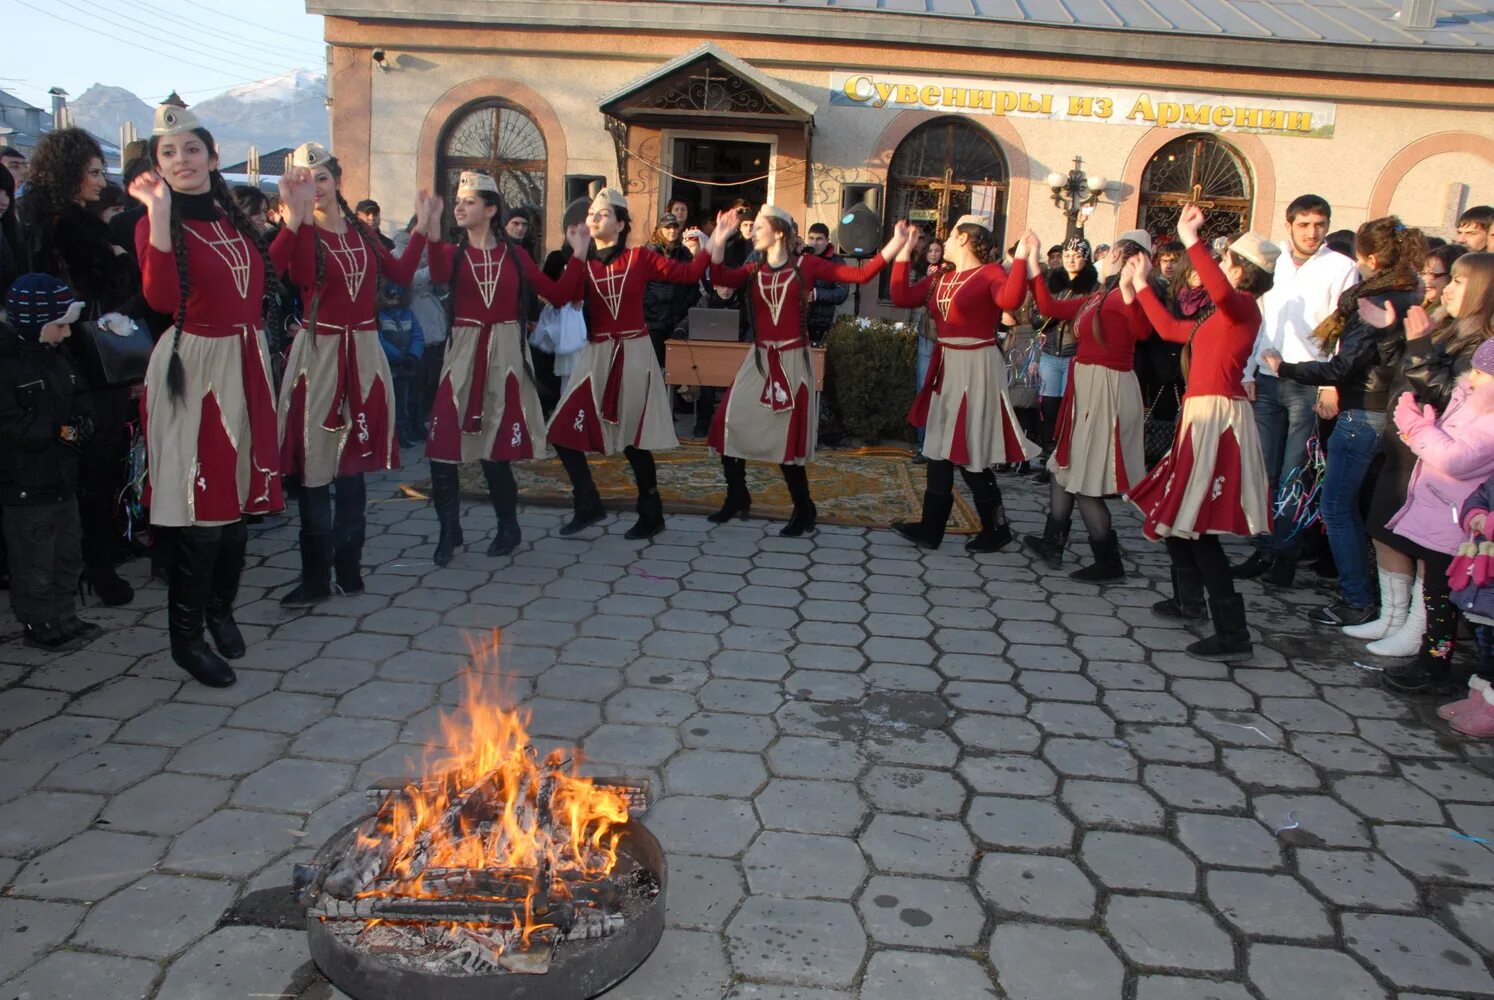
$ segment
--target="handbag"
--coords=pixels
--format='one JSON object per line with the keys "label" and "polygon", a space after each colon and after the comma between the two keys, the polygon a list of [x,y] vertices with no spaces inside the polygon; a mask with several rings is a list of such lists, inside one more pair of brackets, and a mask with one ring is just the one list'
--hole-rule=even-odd
{"label": "handbag", "polygon": [[1042,342],[1039,334],[1032,332],[1022,334],[1013,332],[1011,348],[1007,353],[1008,363],[1008,399],[1014,409],[1030,409],[1037,406],[1040,386],[1040,377],[1030,374],[1038,365]]}
{"label": "handbag", "polygon": [[129,332],[121,337],[102,324],[106,317],[96,320],[81,321],[73,324],[71,337],[77,344],[77,354],[81,358],[89,384],[95,386],[119,387],[138,384],[144,381],[154,343],[148,330],[130,317],[118,317],[111,320],[111,326],[121,321],[129,324]]}
{"label": "handbag", "polygon": [[[1149,469],[1170,452],[1176,432],[1176,418],[1169,420],[1153,417],[1152,412],[1168,387],[1163,387],[1158,392],[1151,405],[1147,408],[1144,423],[1144,462]],[[1178,407],[1180,407],[1180,397],[1175,382],[1171,387]]]}

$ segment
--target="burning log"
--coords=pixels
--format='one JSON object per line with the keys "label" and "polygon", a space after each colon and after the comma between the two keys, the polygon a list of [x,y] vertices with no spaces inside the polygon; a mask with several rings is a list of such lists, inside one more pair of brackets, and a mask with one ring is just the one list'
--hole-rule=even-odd
{"label": "burning log", "polygon": [[430,899],[399,897],[365,897],[349,901],[329,899],[308,910],[308,917],[330,920],[381,920],[393,922],[418,922],[464,924],[523,924],[528,909],[533,918],[565,929],[573,925],[575,904],[570,901],[546,901],[542,909],[538,903],[526,908],[526,899]]}

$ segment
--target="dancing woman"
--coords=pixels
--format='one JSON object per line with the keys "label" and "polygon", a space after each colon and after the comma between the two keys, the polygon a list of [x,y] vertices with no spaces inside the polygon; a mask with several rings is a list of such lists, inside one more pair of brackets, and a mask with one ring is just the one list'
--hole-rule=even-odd
{"label": "dancing woman", "polygon": [[794,221],[787,211],[766,204],[759,211],[751,230],[752,245],[762,259],[736,268],[720,267],[724,246],[716,243],[711,278],[716,287],[734,289],[747,284],[755,338],[713,420],[707,442],[721,458],[728,491],[722,509],[707,519],[720,524],[735,516],[746,519],[752,500],[746,484],[746,460],[778,463],[793,502],[793,514],[779,535],[798,538],[815,527],[817,512],[810,493],[806,466],[814,452],[817,437],[818,401],[807,330],[808,306],[817,281],[866,284],[880,272],[908,238],[904,225],[868,268],[860,268],[813,255],[792,255]]}
{"label": "dancing woman", "polygon": [[1024,436],[1007,395],[1007,369],[996,333],[1003,311],[1014,311],[1025,301],[1028,261],[1016,259],[1009,274],[999,263],[987,263],[994,247],[991,231],[982,217],[967,215],[958,220],[945,242],[944,256],[953,268],[909,285],[907,279],[911,246],[907,241],[897,247],[891,282],[892,304],[905,308],[927,305],[938,334],[925,381],[910,411],[909,422],[925,431],[922,453],[927,459],[927,481],[920,522],[894,522],[893,530],[924,548],[935,549],[941,544],[953,502],[954,469],[957,465],[973,495],[982,530],[964,546],[971,552],[995,552],[1012,539],[992,467],[1037,456],[1040,449]]}
{"label": "dancing woman", "polygon": [[1183,208],[1176,231],[1215,308],[1201,320],[1175,318],[1148,282],[1151,261],[1143,254],[1130,259],[1121,281],[1130,284],[1153,327],[1166,342],[1183,344],[1181,362],[1187,385],[1171,450],[1125,497],[1143,513],[1146,538],[1164,540],[1172,563],[1173,598],[1154,604],[1153,611],[1168,618],[1212,619],[1215,633],[1190,645],[1186,651],[1201,658],[1222,659],[1249,655],[1252,651],[1242,598],[1237,595],[1219,535],[1250,537],[1270,530],[1268,480],[1251,405],[1240,382],[1262,320],[1257,299],[1270,289],[1280,248],[1250,232],[1238,238],[1217,264],[1198,237],[1205,215],[1196,205]]}
{"label": "dancing woman", "polygon": [[[267,247],[249,219],[241,212],[219,172],[216,143],[191,112],[171,104],[158,107],[149,148],[153,170],[139,176],[129,190],[147,210],[134,234],[146,300],[153,309],[174,317],[174,326],[159,339],[149,362],[141,408],[149,459],[147,503],[153,528],[164,528],[168,571],[168,626],[173,660],[201,683],[216,687],[232,685],[236,678],[226,660],[245,656],[246,643],[232,615],[244,562],[248,531],[242,515],[282,510],[274,400],[264,333],[267,309],[275,308],[274,281],[291,257],[293,236],[283,232]],[[218,652],[204,641],[204,625]]]}
{"label": "dancing woman", "polygon": [[[1119,283],[1121,267],[1132,257],[1151,252],[1151,238],[1144,230],[1125,231],[1096,265],[1102,284],[1085,298],[1056,299],[1040,275],[1031,281],[1040,312],[1046,317],[1072,322],[1078,345],[1060,410],[1053,451],[1047,466],[1051,475],[1050,508],[1043,534],[1025,536],[1024,545],[1056,569],[1061,563],[1076,499],[1088,532],[1095,562],[1070,574],[1074,580],[1097,582],[1124,579],[1125,573],[1105,497],[1125,492],[1145,474],[1142,399],[1134,367],[1135,343],[1151,333],[1131,285]],[[1036,272],[1040,243],[1031,231],[1023,240],[1030,267]]]}
{"label": "dancing woman", "polygon": [[416,230],[398,258],[354,214],[340,190],[342,168],[323,146],[308,141],[291,154],[288,195],[301,206],[287,221],[286,229],[296,234],[291,274],[307,304],[306,324],[293,341],[280,394],[281,458],[284,474],[299,476],[300,543],[302,566],[301,581],[280,599],[283,608],[306,608],[329,599],[333,567],[339,589],[346,594],[362,593],[361,558],[366,526],[365,473],[398,468],[392,376],[378,337],[376,295],[380,277],[408,286],[426,245],[431,203],[422,191],[418,198]]}
{"label": "dancing woman", "polygon": [[[452,214],[461,232],[456,244],[433,242],[428,250],[432,283],[450,286],[453,318],[435,398],[426,453],[431,465],[434,502],[441,529],[433,561],[445,567],[463,540],[460,520],[459,463],[480,460],[497,518],[497,531],[486,552],[490,557],[510,554],[522,540],[517,515],[517,489],[510,462],[550,456],[550,447],[540,432],[544,424],[522,312],[529,287],[553,304],[564,304],[579,295],[588,240],[584,226],[576,225],[567,234],[573,253],[559,281],[550,280],[502,227],[502,204],[495,179],[486,173],[461,173]],[[436,198],[430,213],[431,240],[440,239],[441,202]]]}
{"label": "dancing woman", "polygon": [[[584,297],[589,341],[577,357],[566,389],[549,423],[547,434],[570,478],[574,493],[574,515],[558,532],[570,536],[606,516],[585,458],[586,451],[609,455],[623,450],[632,468],[637,486],[637,522],[624,534],[627,539],[650,539],[665,526],[652,451],[678,447],[669,400],[644,319],[644,291],[650,280],[694,285],[710,265],[710,256],[703,252],[690,263],[672,260],[645,248],[626,245],[631,225],[625,195],[610,187],[596,195],[585,220],[593,243],[584,263]],[[716,229],[718,235],[735,228],[735,219],[723,214]]]}

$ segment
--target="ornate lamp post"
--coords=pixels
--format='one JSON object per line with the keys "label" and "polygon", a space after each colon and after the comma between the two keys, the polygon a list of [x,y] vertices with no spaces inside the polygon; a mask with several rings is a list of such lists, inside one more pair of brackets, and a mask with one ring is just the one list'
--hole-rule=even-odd
{"label": "ornate lamp post", "polygon": [[1096,175],[1086,175],[1082,167],[1082,157],[1075,155],[1073,168],[1065,175],[1055,171],[1047,175],[1046,182],[1051,189],[1054,203],[1065,214],[1067,221],[1066,239],[1082,234],[1084,226],[1106,188],[1107,182],[1103,177]]}

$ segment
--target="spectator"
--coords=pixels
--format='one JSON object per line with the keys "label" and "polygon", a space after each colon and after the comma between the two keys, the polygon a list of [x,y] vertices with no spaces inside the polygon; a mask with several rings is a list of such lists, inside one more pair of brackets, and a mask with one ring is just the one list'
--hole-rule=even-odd
{"label": "spectator", "polygon": [[[1338,390],[1339,414],[1325,446],[1326,468],[1321,494],[1321,516],[1339,573],[1340,603],[1308,613],[1312,622],[1339,627],[1361,625],[1378,617],[1366,559],[1365,528],[1360,512],[1359,490],[1377,453],[1390,399],[1389,390],[1400,369],[1405,346],[1404,316],[1422,299],[1417,276],[1425,257],[1424,236],[1392,216],[1363,224],[1356,235],[1359,270],[1364,280],[1344,293],[1336,309],[1312,334],[1327,361],[1283,362],[1281,353],[1269,347],[1259,356],[1275,375],[1305,386],[1334,385]],[[1292,517],[1278,521],[1278,532],[1295,529]]]}
{"label": "spectator", "polygon": [[253,225],[257,231],[264,233],[270,231],[269,212],[269,201],[266,195],[256,187],[245,185],[238,185],[231,190],[236,203]]}
{"label": "spectator", "polygon": [[1430,250],[1420,272],[1424,292],[1421,307],[1430,312],[1440,307],[1442,293],[1448,284],[1454,263],[1468,252],[1467,248],[1459,244],[1445,244]]}
{"label": "spectator", "polygon": [[15,196],[19,197],[24,194],[28,173],[28,163],[26,157],[20,150],[8,145],[2,145],[0,149],[0,166],[9,171],[14,181],[16,192]]}
{"label": "spectator", "polygon": [[[644,317],[660,366],[664,364],[665,344],[684,324],[690,305],[698,296],[697,285],[652,281],[647,284],[644,294]],[[647,246],[656,252],[671,259],[689,263],[695,255],[685,248],[680,237],[681,227],[674,215],[667,212],[660,218]]]}
{"label": "spectator", "polygon": [[[432,282],[429,267],[422,265],[415,273],[410,284],[408,304],[421,328],[424,348],[419,372],[417,397],[419,408],[416,414],[418,419],[411,429],[418,431],[417,437],[423,442],[427,435],[426,418],[435,399],[443,364],[450,323],[448,311]],[[537,368],[548,355],[537,354],[534,357]]]}
{"label": "spectator", "polygon": [[129,200],[121,187],[112,183],[107,183],[101,193],[99,199],[90,207],[94,214],[107,224],[124,211]]}
{"label": "spectator", "polygon": [[1062,245],[1052,245],[1047,252],[1046,272],[1050,274],[1056,271],[1062,267],[1064,249]]}
{"label": "spectator", "polygon": [[[915,385],[915,393],[923,388],[937,338],[936,326],[929,316],[927,303],[909,312],[907,322],[917,334]],[[913,259],[922,261],[922,268],[909,268],[908,276],[910,283],[915,284],[927,277],[932,277],[953,268],[944,258],[944,244],[942,240],[929,238],[916,229],[914,247],[921,247],[921,256],[915,253]],[[928,462],[922,451],[925,438],[925,427],[916,427],[917,445],[911,463],[921,465]]]}
{"label": "spectator", "polygon": [[[123,156],[122,186],[126,193],[126,203],[123,211],[110,220],[108,224],[110,238],[114,245],[122,247],[134,261],[136,252],[134,237],[137,224],[145,215],[145,207],[128,194],[131,185],[141,174],[151,169],[147,140],[137,140],[127,144]],[[153,332],[158,335],[166,328],[153,328]]]}
{"label": "spectator", "polygon": [[1154,263],[1157,273],[1164,285],[1170,285],[1179,265],[1185,259],[1181,246],[1176,242],[1170,241],[1161,245],[1154,257]]}
{"label": "spectator", "polygon": [[386,281],[382,285],[378,318],[380,342],[390,363],[395,399],[395,430],[401,448],[414,448],[424,442],[423,421],[420,417],[419,375],[425,347],[421,325],[408,303],[407,289],[391,281]]}
{"label": "spectator", "polygon": [[26,247],[20,226],[18,209],[15,197],[15,182],[8,169],[0,165],[0,298],[1,300],[13,281],[27,270],[26,263],[27,256]]}
{"label": "spectator", "polygon": [[[1040,422],[1039,443],[1043,449],[1040,471],[1033,477],[1035,482],[1046,485],[1052,480],[1046,460],[1051,456],[1061,403],[1065,391],[1070,364],[1078,348],[1078,339],[1071,322],[1042,317],[1034,312],[1034,321],[1042,338],[1039,365],[1040,398],[1039,405]],[[1099,285],[1098,275],[1090,257],[1090,244],[1081,236],[1075,236],[1061,246],[1061,267],[1050,271],[1043,279],[1052,295],[1059,299],[1088,297]]]}
{"label": "spectator", "polygon": [[[21,204],[33,270],[55,275],[67,283],[85,305],[84,318],[97,320],[111,313],[142,317],[145,312],[139,273],[132,256],[111,241],[108,226],[89,210],[106,186],[105,161],[99,144],[81,128],[63,128],[44,135],[34,151],[29,174],[30,184]],[[78,374],[88,382],[95,432],[82,454],[79,501],[83,536],[84,578],[105,605],[118,606],[133,600],[133,588],[115,572],[116,562],[132,555],[124,540],[117,502],[123,488],[129,443],[128,426],[137,413],[130,386],[109,386],[96,360],[78,339],[68,340],[64,349]]]}
{"label": "spectator", "polygon": [[673,215],[683,231],[688,224],[690,209],[688,202],[680,197],[674,197],[669,202],[666,209],[667,213]]}
{"label": "spectator", "polygon": [[509,239],[520,246],[533,257],[534,253],[534,248],[530,239],[531,233],[531,221],[525,209],[517,207],[508,210],[504,225],[505,232]]}
{"label": "spectator", "polygon": [[69,650],[102,630],[97,625],[78,619],[74,603],[82,562],[78,504],[79,445],[89,432],[88,395],[59,345],[70,335],[70,325],[82,313],[82,305],[64,283],[51,275],[30,273],[16,279],[5,298],[8,325],[0,324],[0,432],[6,444],[0,451],[0,500],[10,572],[10,601],[28,646],[51,651]]}
{"label": "spectator", "polygon": [[1489,248],[1489,237],[1491,226],[1494,226],[1494,206],[1482,205],[1470,208],[1462,213],[1458,220],[1456,234],[1457,242],[1473,252],[1486,252]]}
{"label": "spectator", "polygon": [[[849,286],[843,283],[822,280],[817,282],[809,297],[809,305],[806,325],[813,346],[822,345],[835,320],[837,308],[848,299]],[[823,223],[815,223],[809,227],[806,252],[838,265],[844,263],[841,257],[834,251],[828,227]]]}
{"label": "spectator", "polygon": [[[1337,392],[1281,379],[1269,370],[1258,372],[1264,351],[1273,350],[1287,363],[1323,362],[1327,358],[1313,334],[1320,324],[1333,315],[1344,293],[1359,280],[1355,262],[1329,249],[1324,241],[1332,215],[1328,201],[1311,194],[1295,198],[1285,211],[1289,238],[1275,269],[1272,288],[1259,300],[1264,322],[1242,381],[1247,397],[1252,399],[1273,502],[1281,482],[1303,464],[1318,415],[1330,420],[1337,412]],[[1239,579],[1267,575],[1268,582],[1286,587],[1293,582],[1302,542],[1290,518],[1277,519],[1273,534],[1256,537],[1254,555],[1233,570]]]}
{"label": "spectator", "polygon": [[355,215],[368,229],[385,248],[391,251],[395,249],[394,241],[383,233],[381,226],[381,210],[379,204],[371,199],[363,199],[355,207]]}
{"label": "spectator", "polygon": [[1205,318],[1214,309],[1214,305],[1203,285],[1202,276],[1188,257],[1184,256],[1175,270],[1168,288],[1167,300],[1173,315],[1178,318],[1199,321]]}

